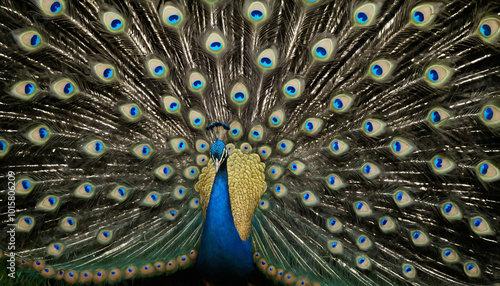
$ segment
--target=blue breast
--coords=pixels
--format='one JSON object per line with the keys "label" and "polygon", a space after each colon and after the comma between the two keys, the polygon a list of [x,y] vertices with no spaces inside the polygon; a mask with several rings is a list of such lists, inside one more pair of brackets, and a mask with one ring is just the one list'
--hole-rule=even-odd
{"label": "blue breast", "polygon": [[197,260],[197,265],[201,272],[210,277],[243,277],[254,271],[255,267],[252,261],[252,256],[251,241],[250,236],[246,241],[242,241],[235,227],[230,204],[227,169],[226,162],[220,168],[215,178],[205,219]]}

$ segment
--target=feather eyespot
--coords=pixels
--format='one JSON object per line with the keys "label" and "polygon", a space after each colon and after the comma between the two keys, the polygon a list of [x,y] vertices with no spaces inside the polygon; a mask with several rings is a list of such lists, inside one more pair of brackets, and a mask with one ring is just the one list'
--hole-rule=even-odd
{"label": "feather eyespot", "polygon": [[435,3],[428,3],[430,4],[425,4],[417,6],[411,10],[411,14],[410,23],[418,27],[426,27],[433,23],[439,10],[439,6],[434,4]]}
{"label": "feather eyespot", "polygon": [[248,6],[246,15],[248,19],[251,22],[255,25],[262,23],[267,20],[268,17],[267,6],[262,3],[263,2],[255,1]]}
{"label": "feather eyespot", "polygon": [[274,48],[270,48],[261,52],[257,58],[257,65],[263,72],[267,71],[272,70],[277,67],[277,52]]}
{"label": "feather eyespot", "polygon": [[464,271],[467,276],[472,278],[476,278],[481,276],[481,270],[476,262],[472,261],[466,261],[463,265],[463,267]]}
{"label": "feather eyespot", "polygon": [[492,235],[495,233],[490,224],[484,217],[480,216],[475,216],[470,219],[470,226],[474,233],[480,236],[483,236]]}
{"label": "feather eyespot", "polygon": [[333,217],[326,220],[326,228],[332,233],[339,233],[341,232],[343,228],[343,224],[342,223],[338,218],[334,217]]}
{"label": "feather eyespot", "polygon": [[400,137],[396,137],[391,141],[390,145],[390,149],[393,154],[399,157],[404,157],[414,151],[414,147],[411,143],[411,142],[407,140]]}
{"label": "feather eyespot", "polygon": [[36,184],[36,182],[31,178],[27,176],[21,176],[16,182],[15,186],[15,190],[16,194],[21,196],[28,195],[34,188]]}
{"label": "feather eyespot", "polygon": [[197,129],[204,129],[205,125],[205,116],[201,113],[195,110],[190,110],[189,115],[190,123],[192,128]]}
{"label": "feather eyespot", "polygon": [[365,178],[366,177],[368,179],[374,179],[378,177],[381,173],[381,171],[379,167],[373,163],[369,162],[370,163],[366,163],[361,166],[361,172]]}
{"label": "feather eyespot", "polygon": [[147,61],[147,69],[149,74],[152,78],[159,79],[165,79],[168,73],[168,68],[165,63],[162,60],[154,58]]}
{"label": "feather eyespot", "polygon": [[335,38],[324,38],[312,46],[311,52],[313,59],[319,61],[324,62],[329,60],[333,58],[333,56],[336,46],[336,42]]}
{"label": "feather eyespot", "polygon": [[304,87],[305,82],[301,79],[291,79],[283,85],[283,89],[282,90],[284,95],[286,99],[294,99],[298,98],[302,95]]}
{"label": "feather eyespot", "polygon": [[24,100],[29,100],[36,96],[40,91],[40,89],[38,86],[34,81],[30,80],[24,80],[14,84],[10,89],[9,92],[10,95],[16,98]]}
{"label": "feather eyespot", "polygon": [[129,190],[128,188],[122,185],[118,185],[120,186],[116,186],[109,194],[109,197],[114,200],[120,203],[126,200],[129,196],[130,191]]}
{"label": "feather eyespot", "polygon": [[375,119],[367,119],[363,121],[361,128],[362,130],[367,136],[374,137],[378,136],[384,132],[386,125],[387,124],[383,121]]}
{"label": "feather eyespot", "polygon": [[364,251],[371,249],[373,246],[373,244],[370,238],[363,234],[356,238],[356,244],[358,247],[360,249]]}
{"label": "feather eyespot", "polygon": [[172,28],[178,28],[182,25],[184,18],[184,16],[182,12],[177,8],[171,5],[165,5],[162,10],[162,20],[165,25]]}
{"label": "feather eyespot", "polygon": [[371,25],[376,17],[378,13],[379,7],[375,4],[370,3],[362,5],[355,10],[353,16],[354,22],[354,26],[365,27]]}
{"label": "feather eyespot", "polygon": [[241,139],[243,135],[243,129],[241,123],[236,121],[234,121],[230,123],[230,129],[228,132],[229,137],[235,141],[237,141]]}
{"label": "feather eyespot", "polygon": [[334,139],[330,142],[329,146],[329,150],[333,155],[338,156],[343,154],[349,150],[349,147],[347,143],[342,140],[338,139]]}
{"label": "feather eyespot", "polygon": [[455,221],[460,220],[464,217],[460,209],[455,203],[448,201],[442,204],[441,203],[440,211],[443,216],[449,221]]}
{"label": "feather eyespot", "polygon": [[393,193],[393,197],[394,201],[398,206],[399,207],[405,207],[410,205],[413,201],[412,197],[408,194],[408,192],[402,189],[398,189]]}
{"label": "feather eyespot", "polygon": [[76,230],[77,229],[78,221],[75,217],[69,216],[62,218],[59,222],[59,229],[65,232],[72,232]]}
{"label": "feather eyespot", "polygon": [[51,17],[58,16],[64,14],[65,9],[66,5],[65,1],[61,0],[40,0],[42,1],[37,1],[37,4],[42,11],[46,16]]}
{"label": "feather eyespot", "polygon": [[372,211],[369,205],[364,201],[357,201],[353,203],[353,208],[357,215],[361,217],[365,217],[371,215],[372,213]]}
{"label": "feather eyespot", "polygon": [[141,144],[134,145],[131,149],[132,154],[136,156],[138,158],[144,160],[149,159],[152,153],[153,153],[153,149],[150,144],[146,143],[139,143]]}
{"label": "feather eyespot", "polygon": [[52,134],[50,129],[48,126],[44,125],[38,125],[33,128],[27,133],[27,137],[29,141],[36,145],[42,145],[46,143],[50,138]]}
{"label": "feather eyespot", "polygon": [[215,33],[210,34],[207,38],[205,45],[207,51],[215,55],[219,55],[220,54],[225,50],[226,46],[225,40],[224,40],[222,36],[217,33],[213,32]]}
{"label": "feather eyespot", "polygon": [[248,139],[255,142],[259,142],[263,140],[264,134],[264,129],[261,124],[256,126],[252,127],[249,132]]}
{"label": "feather eyespot", "polygon": [[181,105],[178,99],[172,96],[164,96],[162,99],[162,104],[165,111],[170,114],[180,115]]}
{"label": "feather eyespot", "polygon": [[56,210],[59,206],[60,202],[60,198],[58,196],[54,195],[49,195],[45,197],[37,203],[36,209],[40,210],[45,211],[51,212]]}
{"label": "feather eyespot", "polygon": [[438,174],[444,174],[448,173],[454,169],[455,165],[455,164],[451,159],[444,155],[436,155],[431,159],[430,163],[434,172]]}
{"label": "feather eyespot", "polygon": [[342,255],[344,251],[343,243],[339,240],[333,239],[335,240],[329,240],[327,243],[327,248],[330,252],[331,253],[335,255]]}
{"label": "feather eyespot", "polygon": [[230,99],[236,106],[241,107],[247,103],[249,98],[249,94],[248,90],[244,84],[240,82],[236,84],[235,84],[230,93]]}
{"label": "feather eyespot", "polygon": [[120,33],[125,31],[125,27],[126,27],[124,18],[119,14],[114,12],[107,12],[102,15],[102,16],[101,20],[105,26],[108,31],[112,33]]}
{"label": "feather eyespot", "polygon": [[408,279],[413,279],[415,278],[417,273],[415,268],[413,265],[406,263],[405,262],[402,266],[402,272],[404,276]]}
{"label": "feather eyespot", "polygon": [[15,228],[16,228],[16,231],[23,232],[30,232],[33,228],[35,225],[35,218],[32,216],[27,215],[23,215],[18,218]]}
{"label": "feather eyespot", "polygon": [[85,183],[82,183],[75,189],[74,194],[77,198],[88,199],[92,198],[94,196],[95,192],[95,186],[91,183],[87,182],[83,182]]}
{"label": "feather eyespot", "polygon": [[389,216],[384,216],[379,219],[379,226],[382,232],[387,233],[391,233],[396,231],[397,227],[396,221],[391,217]]}
{"label": "feather eyespot", "polygon": [[487,160],[485,160],[481,162],[476,166],[476,172],[479,178],[487,182],[492,182],[500,179],[500,170],[491,162]]}
{"label": "feather eyespot", "polygon": [[498,127],[500,123],[500,107],[497,106],[493,104],[488,104],[484,106],[483,107],[478,115],[481,120],[485,125],[493,127]]}
{"label": "feather eyespot", "polygon": [[315,206],[319,204],[320,202],[317,196],[311,191],[303,191],[305,192],[301,192],[300,194],[303,204],[309,207]]}
{"label": "feather eyespot", "polygon": [[113,65],[104,63],[96,63],[98,64],[94,64],[92,70],[95,75],[99,78],[101,82],[108,83],[115,81],[117,78],[116,68]]}
{"label": "feather eyespot", "polygon": [[279,109],[275,111],[271,113],[271,114],[269,117],[269,126],[272,128],[277,128],[282,126],[285,120],[285,114],[283,110],[284,109]]}
{"label": "feather eyespot", "polygon": [[483,41],[490,43],[497,43],[499,38],[500,32],[499,33],[500,27],[500,21],[498,18],[494,17],[487,17],[483,19],[482,19],[478,27],[476,32]]}
{"label": "feather eyespot", "polygon": [[155,169],[154,173],[157,178],[161,180],[166,180],[170,178],[174,173],[174,169],[169,165],[167,164],[163,164],[161,165]]}
{"label": "feather eyespot", "polygon": [[370,269],[371,267],[371,261],[367,256],[363,256],[361,255],[356,257],[356,266],[361,269],[363,270]]}
{"label": "feather eyespot", "polygon": [[380,81],[384,81],[388,79],[392,73],[394,69],[394,65],[391,61],[383,59],[381,59],[374,62],[370,65],[369,73],[369,76],[375,80]]}
{"label": "feather eyespot", "polygon": [[306,133],[307,134],[311,135],[315,135],[319,133],[321,131],[324,124],[323,120],[322,120],[318,118],[309,118],[305,120],[301,127],[301,131]]}
{"label": "feather eyespot", "polygon": [[330,110],[331,110],[336,113],[342,113],[349,110],[352,104],[352,96],[347,94],[339,94],[335,96],[334,96],[331,101],[329,107],[330,105]]}
{"label": "feather eyespot", "polygon": [[330,189],[335,190],[342,188],[344,186],[344,182],[340,176],[336,174],[332,173],[325,177],[325,180],[327,185]]}
{"label": "feather eyespot", "polygon": [[43,47],[44,45],[43,39],[40,33],[34,30],[22,30],[18,31],[14,31],[13,34],[14,38],[17,43],[19,47],[25,51],[30,52],[35,51]]}
{"label": "feather eyespot", "polygon": [[178,210],[177,210],[173,208],[169,209],[165,212],[165,217],[166,219],[171,221],[177,219],[177,218],[179,215],[179,214]]}
{"label": "feather eyespot", "polygon": [[155,191],[147,194],[144,198],[141,203],[142,206],[150,207],[154,207],[159,205],[161,202],[161,194]]}
{"label": "feather eyespot", "polygon": [[50,85],[50,89],[53,95],[62,100],[65,100],[70,98],[78,93],[79,93],[79,89],[74,81],[68,78],[63,78],[54,82]]}
{"label": "feather eyespot", "polygon": [[277,165],[270,165],[266,172],[270,179],[275,180],[279,179],[283,173],[283,168]]}
{"label": "feather eyespot", "polygon": [[271,156],[272,152],[272,148],[270,146],[266,145],[265,145],[258,148],[258,153],[262,160],[266,160]]}
{"label": "feather eyespot", "polygon": [[183,173],[185,178],[190,180],[195,179],[197,178],[199,174],[199,170],[198,167],[194,166],[190,166],[186,168],[185,168]]}
{"label": "feather eyespot", "polygon": [[425,232],[418,230],[414,230],[410,232],[411,238],[411,239],[414,245],[419,247],[423,247],[429,245],[430,243],[430,241],[427,234]]}
{"label": "feather eyespot", "polygon": [[282,183],[277,183],[272,186],[272,189],[275,195],[279,198],[281,198],[287,195],[288,191],[285,185],[281,184]]}
{"label": "feather eyespot", "polygon": [[441,87],[445,85],[450,80],[452,72],[450,68],[448,66],[441,64],[434,64],[436,65],[432,65],[426,69],[424,78],[427,83],[432,86],[437,87]]}
{"label": "feather eyespot", "polygon": [[8,154],[11,145],[10,142],[5,139],[1,137],[0,138],[0,158],[1,158]]}
{"label": "feather eyespot", "polygon": [[459,261],[460,259],[459,255],[458,254],[454,249],[450,248],[443,248],[441,252],[441,257],[445,263],[455,263]]}
{"label": "feather eyespot", "polygon": [[207,86],[207,82],[205,78],[201,73],[197,72],[193,72],[189,77],[189,86],[188,86],[191,91],[201,94],[206,87]]}

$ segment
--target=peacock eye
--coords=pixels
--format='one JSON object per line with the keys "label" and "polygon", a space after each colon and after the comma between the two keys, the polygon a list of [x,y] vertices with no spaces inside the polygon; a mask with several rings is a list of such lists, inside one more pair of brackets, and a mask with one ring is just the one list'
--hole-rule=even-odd
{"label": "peacock eye", "polygon": [[409,193],[405,190],[401,189],[397,189],[393,194],[393,198],[398,207],[405,207],[410,205],[411,203],[412,205],[413,200]]}
{"label": "peacock eye", "polygon": [[93,66],[93,69],[92,69],[94,73],[102,82],[107,83],[115,81],[117,78],[116,71],[115,67],[109,64],[102,63],[98,63]]}
{"label": "peacock eye", "polygon": [[352,96],[347,94],[340,94],[333,97],[330,104],[330,110],[331,110],[337,113],[342,113],[346,111],[351,107],[352,103]]}
{"label": "peacock eye", "polygon": [[455,203],[448,201],[442,204],[441,205],[440,210],[442,215],[449,221],[455,221],[460,220],[464,217],[463,216],[461,211]]}
{"label": "peacock eye", "polygon": [[197,165],[202,166],[206,166],[208,164],[209,160],[209,158],[205,155],[197,155],[196,160]]}
{"label": "peacock eye", "polygon": [[154,191],[147,194],[144,198],[141,203],[142,206],[153,207],[159,205],[159,204],[161,201],[161,196],[158,192]]}
{"label": "peacock eye", "polygon": [[363,270],[372,268],[371,267],[371,261],[367,256],[361,255],[356,257],[356,266]]}
{"label": "peacock eye", "polygon": [[64,78],[56,81],[51,84],[50,89],[52,93],[53,94],[58,98],[62,100],[64,100],[70,98],[79,92],[79,90],[77,86],[74,81],[68,78]]}
{"label": "peacock eye", "polygon": [[250,129],[248,137],[250,141],[258,142],[262,141],[262,140],[264,136],[264,130],[262,126],[263,125],[259,125],[255,126]]}
{"label": "peacock eye", "polygon": [[354,26],[365,27],[371,25],[374,21],[378,12],[379,7],[375,4],[370,3],[362,5],[356,9],[353,15],[354,22]]}
{"label": "peacock eye", "polygon": [[88,199],[93,197],[95,193],[95,186],[91,183],[86,182],[81,184],[75,189],[74,193],[76,197],[84,199]]}
{"label": "peacock eye", "polygon": [[42,145],[44,144],[50,139],[51,135],[51,131],[48,126],[44,125],[38,125],[30,130],[27,134],[27,137],[29,141],[36,145]]}
{"label": "peacock eye", "polygon": [[181,11],[177,8],[171,5],[168,5],[164,6],[161,14],[162,16],[162,20],[165,25],[172,28],[179,28],[183,22],[184,18],[184,17]]}
{"label": "peacock eye", "polygon": [[267,175],[268,175],[270,179],[275,180],[279,179],[283,173],[283,169],[281,166],[275,165],[271,165],[267,170]]}
{"label": "peacock eye", "polygon": [[206,88],[207,82],[204,76],[198,72],[193,72],[189,77],[189,86],[188,86],[190,90],[197,93],[202,94],[203,90]]}
{"label": "peacock eye", "polygon": [[136,156],[137,158],[145,160],[145,159],[149,159],[151,155],[153,152],[153,150],[150,144],[145,143],[141,143],[141,144],[134,145],[131,149],[132,154]]}
{"label": "peacock eye", "polygon": [[341,140],[337,139],[333,139],[330,143],[329,146],[329,150],[332,154],[337,156],[342,154],[348,151],[349,149],[349,147],[347,143]]}
{"label": "peacock eye", "polygon": [[226,47],[225,41],[222,36],[217,33],[214,32],[208,36],[206,41],[205,43],[205,47],[207,51],[215,55],[218,55],[224,51]]}
{"label": "peacock eye", "polygon": [[326,176],[325,179],[327,185],[330,189],[335,190],[342,188],[344,185],[344,183],[342,179],[336,174],[333,174],[333,173]]}
{"label": "peacock eye", "polygon": [[47,254],[49,255],[57,258],[58,257],[63,253],[64,249],[64,245],[62,243],[56,242],[58,243],[53,243],[48,246],[47,249]]}
{"label": "peacock eye", "polygon": [[294,99],[298,98],[302,95],[305,83],[304,84],[304,80],[300,79],[291,79],[283,85],[283,93],[286,99]]}
{"label": "peacock eye", "polygon": [[190,110],[189,113],[189,117],[190,123],[192,128],[197,129],[203,129],[205,126],[205,116],[201,113],[195,110]]}
{"label": "peacock eye", "polygon": [[165,180],[169,179],[174,173],[174,170],[170,165],[166,164],[163,164],[156,168],[154,172],[155,176],[161,180]]}
{"label": "peacock eye", "polygon": [[455,263],[459,261],[460,260],[458,255],[456,251],[454,249],[450,248],[445,248],[441,250],[441,257],[445,263]]}
{"label": "peacock eye", "polygon": [[248,154],[252,152],[253,148],[249,143],[246,142],[241,144],[239,149],[240,149],[243,153]]}
{"label": "peacock eye", "polygon": [[451,116],[451,112],[439,107],[434,107],[436,108],[431,109],[427,116],[427,121],[434,127],[439,127],[445,123]]}
{"label": "peacock eye", "polygon": [[188,190],[187,188],[181,185],[175,187],[172,192],[172,197],[177,200],[180,200],[184,198],[188,192],[187,190]]}
{"label": "peacock eye", "polygon": [[388,216],[384,216],[379,219],[379,226],[383,233],[390,233],[395,231],[397,227],[396,222],[392,217]]}
{"label": "peacock eye", "polygon": [[227,132],[229,133],[229,137],[233,139],[234,141],[238,141],[243,136],[242,127],[241,123],[235,121],[230,124],[230,128],[232,128]]}
{"label": "peacock eye", "polygon": [[257,58],[257,65],[263,72],[275,69],[277,65],[277,52],[274,48],[270,48],[261,52]]}
{"label": "peacock eye", "polygon": [[262,160],[267,160],[270,156],[272,152],[272,148],[266,145],[259,147],[258,152],[258,153]]}
{"label": "peacock eye", "polygon": [[258,207],[262,210],[266,210],[269,209],[270,205],[268,200],[266,199],[264,199],[260,201],[258,206],[260,206]]}
{"label": "peacock eye", "polygon": [[208,147],[209,145],[207,141],[200,139],[198,140],[197,140],[195,144],[197,152],[202,153],[208,151]]}
{"label": "peacock eye", "polygon": [[36,184],[36,182],[31,178],[26,176],[22,176],[16,181],[15,188],[16,195],[26,195],[30,193],[34,188]]}
{"label": "peacock eye", "polygon": [[126,187],[122,185],[118,185],[109,193],[109,197],[120,203],[126,200],[128,197],[130,193],[129,189]]}
{"label": "peacock eye", "polygon": [[435,19],[438,12],[438,6],[433,3],[428,3],[430,4],[425,4],[414,7],[411,12],[411,16],[410,23],[418,27],[426,27],[433,23]]}
{"label": "peacock eye", "polygon": [[369,76],[375,80],[379,81],[383,81],[388,79],[392,73],[394,68],[394,64],[390,61],[384,59],[380,59],[373,62],[370,66],[368,73]]}
{"label": "peacock eye", "polygon": [[499,37],[500,33],[499,34],[500,23],[499,19],[495,17],[488,17],[483,19],[482,19],[478,27],[477,32],[476,32],[483,41],[490,43],[494,43],[498,42]]}
{"label": "peacock eye", "polygon": [[196,209],[200,206],[200,202],[199,198],[193,198],[190,202],[190,206],[192,209]]}
{"label": "peacock eye", "polygon": [[171,208],[172,209],[168,209],[165,213],[165,218],[168,220],[172,221],[176,219],[179,215],[179,211],[177,209]]}
{"label": "peacock eye", "polygon": [[28,232],[32,230],[35,224],[35,218],[31,216],[23,215],[18,218],[15,228],[16,228],[16,231],[23,232]]}
{"label": "peacock eye", "polygon": [[411,236],[411,239],[414,245],[417,246],[421,247],[426,246],[431,243],[430,242],[430,241],[427,234],[425,232],[418,230],[414,230],[410,232]]}
{"label": "peacock eye", "polygon": [[108,31],[112,33],[120,33],[125,31],[125,27],[126,27],[124,18],[119,14],[114,12],[107,12],[102,15],[102,16],[101,20]]}
{"label": "peacock eye", "polygon": [[313,192],[308,190],[309,191],[306,191],[299,193],[300,196],[303,204],[309,207],[315,206],[319,204],[320,203],[319,199]]}
{"label": "peacock eye", "polygon": [[476,171],[478,175],[483,181],[492,182],[497,180],[500,179],[500,172],[498,168],[489,161],[487,160],[480,162],[476,167]]}
{"label": "peacock eye", "polygon": [[474,233],[480,236],[483,236],[492,235],[495,233],[491,227],[490,224],[484,217],[480,216],[475,216],[470,219],[470,226]]}
{"label": "peacock eye", "polygon": [[445,85],[451,78],[451,70],[448,66],[440,64],[434,64],[436,65],[432,65],[426,69],[424,77],[425,81],[432,86],[437,87],[441,87]]}
{"label": "peacock eye", "polygon": [[372,213],[372,211],[369,205],[364,201],[357,201],[353,203],[353,208],[357,215],[361,217],[365,217],[371,215]]}
{"label": "peacock eye", "polygon": [[375,119],[370,118],[363,121],[361,128],[363,132],[367,135],[371,137],[375,137],[383,133],[384,129],[385,129],[386,123],[383,121]]}
{"label": "peacock eye", "polygon": [[331,217],[326,220],[326,228],[332,233],[339,233],[341,232],[343,228],[343,224],[342,223],[339,219],[335,217]]}
{"label": "peacock eye", "polygon": [[464,261],[463,268],[465,273],[468,277],[475,278],[481,276],[481,271],[478,265],[475,261],[466,261],[465,263]]}
{"label": "peacock eye", "polygon": [[142,116],[142,111],[137,104],[133,103],[129,103],[129,104],[120,105],[119,110],[123,117],[130,122],[135,122],[139,120]]}
{"label": "peacock eye", "polygon": [[379,167],[373,163],[369,162],[364,164],[363,164],[360,169],[361,169],[361,173],[368,179],[374,179],[379,176],[381,172]]}
{"label": "peacock eye", "polygon": [[414,279],[416,276],[416,270],[414,266],[410,264],[404,263],[402,266],[402,272],[404,276],[408,279]]}
{"label": "peacock eye", "polygon": [[268,17],[267,10],[267,6],[260,2],[255,2],[251,3],[248,7],[247,12],[247,16],[250,21],[251,22],[255,25],[257,25],[264,22]]}
{"label": "peacock eye", "polygon": [[310,135],[314,135],[318,134],[321,130],[324,124],[323,120],[322,120],[318,118],[309,118],[305,120],[301,127],[301,131],[306,133]]}
{"label": "peacock eye", "polygon": [[399,157],[403,157],[413,152],[414,148],[412,144],[407,140],[400,137],[396,137],[391,141],[390,145],[390,149],[393,154]]}
{"label": "peacock eye", "polygon": [[0,138],[0,158],[1,158],[8,154],[9,150],[11,145],[10,142],[5,139],[1,137]]}
{"label": "peacock eye", "polygon": [[19,47],[23,50],[29,52],[37,50],[43,47],[44,46],[43,37],[37,31],[33,30],[24,30],[22,31],[15,31],[13,32],[13,36]]}
{"label": "peacock eye", "polygon": [[164,62],[162,60],[158,59],[150,59],[147,63],[147,69],[150,76],[157,79],[165,79],[168,73],[168,68]]}
{"label": "peacock eye", "polygon": [[37,95],[40,91],[40,89],[34,81],[28,80],[23,80],[25,81],[21,81],[14,84],[9,91],[9,94],[13,96],[14,97],[24,100],[28,100],[32,98]]}
{"label": "peacock eye", "polygon": [[453,170],[455,166],[455,163],[445,155],[436,155],[431,159],[430,163],[434,172],[438,174],[445,174]]}
{"label": "peacock eye", "polygon": [[277,128],[281,126],[284,122],[285,118],[285,114],[283,110],[284,109],[279,109],[275,111],[269,116],[269,127],[273,128]]}
{"label": "peacock eye", "polygon": [[500,107],[498,107],[492,104],[487,104],[482,108],[480,113],[478,115],[481,120],[485,125],[490,126],[497,127],[500,123]]}
{"label": "peacock eye", "polygon": [[365,235],[361,235],[356,238],[356,244],[358,247],[359,248],[364,251],[368,250],[372,248],[373,244],[370,238]]}
{"label": "peacock eye", "polygon": [[294,145],[293,141],[285,139],[282,139],[277,143],[276,148],[279,151],[284,155],[287,155],[291,153],[294,147]]}
{"label": "peacock eye", "polygon": [[339,240],[333,239],[335,240],[329,240],[327,243],[327,247],[329,251],[333,254],[338,255],[342,255],[344,250],[342,242]]}
{"label": "peacock eye", "polygon": [[199,170],[198,167],[194,166],[187,166],[189,167],[185,168],[183,174],[186,179],[192,180],[197,178],[199,174]]}
{"label": "peacock eye", "polygon": [[164,109],[167,113],[172,114],[180,115],[181,106],[180,101],[176,98],[172,96],[164,96],[162,100]]}
{"label": "peacock eye", "polygon": [[45,15],[51,17],[58,16],[64,13],[66,5],[64,0],[42,0],[37,2],[37,4],[42,11]]}
{"label": "peacock eye", "polygon": [[113,231],[104,229],[104,230],[99,231],[98,235],[97,236],[97,242],[100,244],[104,245],[108,244],[112,241],[113,235]]}
{"label": "peacock eye", "polygon": [[288,168],[293,174],[297,175],[301,175],[306,169],[306,165],[300,161],[298,160],[293,160],[295,161],[290,162],[288,166]]}
{"label": "peacock eye", "polygon": [[89,142],[84,145],[83,150],[86,154],[93,157],[97,157],[105,153],[108,149],[108,147],[100,140],[95,139]]}
{"label": "peacock eye", "polygon": [[287,195],[288,191],[288,189],[283,184],[279,183],[278,184],[274,184],[272,187],[272,191],[273,190],[275,195],[279,198],[281,198]]}
{"label": "peacock eye", "polygon": [[188,148],[187,141],[183,138],[174,138],[170,140],[170,145],[173,150],[178,154],[188,150]]}
{"label": "peacock eye", "polygon": [[65,216],[67,217],[63,217],[59,222],[59,229],[65,232],[72,232],[76,230],[78,224],[78,220],[74,217],[70,216]]}
{"label": "peacock eye", "polygon": [[247,103],[248,102],[249,94],[248,90],[244,84],[242,83],[237,83],[232,89],[230,95],[230,99],[236,106],[240,107]]}
{"label": "peacock eye", "polygon": [[320,61],[324,62],[332,59],[336,46],[336,40],[333,38],[324,38],[312,46],[311,53],[312,55],[314,60]]}
{"label": "peacock eye", "polygon": [[60,199],[58,196],[54,195],[50,195],[46,196],[41,200],[37,203],[36,209],[43,211],[46,211],[51,212],[57,209],[59,205],[60,201]]}

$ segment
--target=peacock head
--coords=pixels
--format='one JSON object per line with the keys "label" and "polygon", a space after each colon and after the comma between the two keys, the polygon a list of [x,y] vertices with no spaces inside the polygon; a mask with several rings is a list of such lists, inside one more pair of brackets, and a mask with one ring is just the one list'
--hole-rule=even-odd
{"label": "peacock head", "polygon": [[220,167],[226,159],[228,155],[225,143],[221,139],[225,135],[227,130],[230,130],[230,128],[227,124],[216,122],[207,127],[206,129],[213,132],[216,136],[216,140],[212,145],[210,150],[211,156],[216,168],[216,174]]}
{"label": "peacock head", "polygon": [[216,174],[218,171],[219,167],[223,164],[227,157],[227,151],[226,146],[220,139],[216,139],[216,140],[212,145],[211,149],[210,150],[211,156],[216,168]]}

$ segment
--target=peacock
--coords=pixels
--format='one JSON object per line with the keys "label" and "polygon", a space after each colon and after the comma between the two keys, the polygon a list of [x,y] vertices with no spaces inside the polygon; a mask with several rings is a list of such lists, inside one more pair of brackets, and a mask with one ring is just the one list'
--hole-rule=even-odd
{"label": "peacock", "polygon": [[191,276],[204,285],[488,285],[500,284],[500,2],[496,0],[233,0],[2,0],[0,4],[0,215],[1,285],[31,285],[51,283],[88,284],[157,285],[157,279],[193,286]]}

